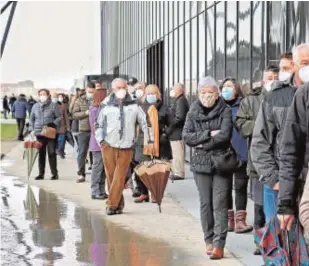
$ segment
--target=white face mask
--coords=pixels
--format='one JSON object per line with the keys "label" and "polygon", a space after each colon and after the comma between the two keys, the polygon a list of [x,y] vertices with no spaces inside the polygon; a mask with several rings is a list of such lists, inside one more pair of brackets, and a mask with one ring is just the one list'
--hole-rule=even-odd
{"label": "white face mask", "polygon": [[40,95],[39,98],[41,102],[46,102],[48,98],[46,95]]}
{"label": "white face mask", "polygon": [[285,81],[289,79],[290,79],[293,74],[294,73],[289,72],[281,71],[279,73],[279,80],[281,81]]}
{"label": "white face mask", "polygon": [[272,85],[274,81],[268,81],[270,82],[266,83],[264,87],[265,87],[266,91],[271,91],[272,87]]}
{"label": "white face mask", "polygon": [[144,93],[143,90],[137,89],[139,90],[136,90],[135,94],[138,99],[142,97],[143,97]]}
{"label": "white face mask", "polygon": [[304,83],[309,82],[309,65],[307,66],[305,66],[300,69],[298,75],[299,73],[299,77]]}
{"label": "white face mask", "polygon": [[176,95],[175,90],[171,90],[170,93],[170,97],[173,98],[176,96],[175,93]]}
{"label": "white face mask", "polygon": [[126,95],[126,90],[125,89],[121,89],[119,90],[115,93],[117,98],[119,99],[123,99]]}
{"label": "white face mask", "polygon": [[128,91],[131,95],[132,94],[135,92],[135,87],[131,86],[128,87]]}
{"label": "white face mask", "polygon": [[58,100],[59,102],[63,102],[63,98],[62,97],[60,98],[59,96]]}

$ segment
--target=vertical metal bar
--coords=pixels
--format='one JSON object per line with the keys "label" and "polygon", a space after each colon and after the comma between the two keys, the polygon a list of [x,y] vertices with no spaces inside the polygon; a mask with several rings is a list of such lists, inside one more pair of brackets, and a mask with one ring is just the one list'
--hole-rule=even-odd
{"label": "vertical metal bar", "polygon": [[207,5],[207,1],[204,2],[205,6],[204,22],[205,40],[205,71],[204,76],[207,76],[208,72],[208,53],[207,49],[208,43],[207,45],[208,41],[207,35],[208,23],[208,14]]}
{"label": "vertical metal bar", "polygon": [[268,64],[269,60],[269,51],[270,35],[270,13],[272,6],[271,7],[271,2],[266,1],[267,8],[266,9],[266,28],[267,26],[266,31],[266,51],[265,55],[266,59],[266,65]]}
{"label": "vertical metal bar", "polygon": [[157,46],[158,52],[158,85],[162,94],[164,94],[163,84],[162,83],[162,67],[161,52],[162,54],[161,47],[161,4],[163,3],[159,2],[158,2],[157,6],[157,10],[158,16],[157,14],[158,22],[157,20],[158,28],[158,43],[157,41],[158,48]]}
{"label": "vertical metal bar", "polygon": [[172,2],[168,2],[171,3],[172,7],[172,34],[171,32],[172,38],[172,47],[171,45],[172,49],[172,79],[171,86],[175,81],[175,53],[174,49],[175,35],[175,29],[174,31],[175,26],[174,11],[175,7],[174,3],[175,3],[173,0]]}
{"label": "vertical metal bar", "polygon": [[154,37],[153,46],[152,46],[154,50],[154,59],[155,57],[154,64],[154,82],[156,85],[160,85],[158,83],[158,59],[157,54],[158,56],[157,49],[157,3],[158,3],[157,1],[153,1],[153,5],[154,11],[153,9],[154,19],[151,21],[153,21],[154,29]]}
{"label": "vertical metal bar", "polygon": [[179,45],[180,39],[180,29],[179,24],[180,26],[180,13],[179,15],[180,10],[179,6],[179,2],[177,0],[177,22],[178,26],[177,31],[178,31],[177,40],[177,64],[178,62],[177,71],[177,82],[179,82],[180,74],[180,53],[179,49],[180,49]]}
{"label": "vertical metal bar", "polygon": [[192,44],[192,22],[191,15],[192,3],[191,1],[189,5],[190,11],[190,17],[189,26],[190,38],[189,36],[190,44],[190,49],[189,63],[190,69],[189,73],[190,85],[190,95],[189,99],[190,105],[192,102],[192,51],[193,53]]}
{"label": "vertical metal bar", "polygon": [[254,2],[252,1],[250,1],[250,90],[252,87],[252,82],[253,64],[253,21],[254,23],[253,18],[254,18],[253,15],[254,15],[253,11],[254,5],[253,7]]}
{"label": "vertical metal bar", "polygon": [[236,5],[236,19],[237,17],[236,22],[236,76],[238,80],[239,77],[239,18],[240,20],[239,15],[239,3],[237,0]]}
{"label": "vertical metal bar", "polygon": [[[199,20],[200,16],[203,16],[201,15],[197,15],[197,21],[196,26],[197,36],[196,34],[197,38],[196,43],[197,43],[196,50],[196,68],[197,66],[196,71],[196,93],[198,92],[197,90],[197,86],[199,79],[199,60],[203,60],[199,58]],[[198,10],[199,12],[198,7],[198,3],[197,6],[197,14],[199,13]]]}
{"label": "vertical metal bar", "polygon": [[[169,92],[170,80],[170,43],[169,38],[170,40],[170,34],[167,34],[167,45],[168,49],[166,50],[168,50],[167,57],[168,61],[167,65],[168,69],[168,76],[167,80],[168,84],[167,89]],[[169,3],[168,1],[164,2],[165,4],[166,2],[167,8],[167,27],[168,31],[166,32],[169,32],[170,24],[169,14],[170,10]]]}
{"label": "vertical metal bar", "polygon": [[[1,53],[0,58],[1,60],[4,52],[4,51],[7,39],[10,29],[14,15],[16,9],[17,3],[17,1],[15,1],[10,5],[12,5],[11,8],[7,23],[5,29],[5,33],[4,31],[3,37],[1,41]],[[2,14],[2,9],[1,12]],[[5,10],[4,8],[3,10]]]}
{"label": "vertical metal bar", "polygon": [[224,77],[228,76],[227,75],[227,25],[226,27],[227,23],[227,10],[228,2],[224,2],[224,26],[225,24],[224,29]]}
{"label": "vertical metal bar", "polygon": [[[183,25],[183,67],[184,65],[183,70],[183,83],[185,86],[186,76],[186,35],[185,22]],[[183,8],[183,21],[185,21],[185,12],[186,6],[184,1]]]}
{"label": "vertical metal bar", "polygon": [[214,43],[213,50],[214,48],[213,55],[213,65],[214,73],[211,75],[213,75],[216,80],[217,78],[217,70],[216,72],[217,68],[216,61],[217,55],[216,57],[217,45],[217,6],[215,3],[214,8]]}
{"label": "vertical metal bar", "polygon": [[261,47],[262,55],[261,59],[262,61],[261,65],[264,72],[265,66],[265,34],[265,2],[263,1],[261,1],[262,8],[261,17],[261,21],[262,23],[261,28],[262,26],[261,35]]}

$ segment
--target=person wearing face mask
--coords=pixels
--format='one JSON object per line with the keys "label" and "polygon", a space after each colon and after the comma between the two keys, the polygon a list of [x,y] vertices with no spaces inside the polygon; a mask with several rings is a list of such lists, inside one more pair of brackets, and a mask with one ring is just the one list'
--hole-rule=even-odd
{"label": "person wearing face mask", "polygon": [[[298,86],[304,83],[301,78],[301,69],[309,63],[309,58],[308,45],[301,45],[296,48],[293,58],[295,70],[295,72],[290,80],[274,82],[272,91],[266,94],[262,102],[254,128],[251,147],[250,151],[253,164],[264,186],[264,195],[263,199],[264,205],[264,211],[267,223],[277,213],[278,193],[281,183],[279,185],[279,171],[281,172],[279,161],[283,156],[280,150],[284,128],[287,118],[287,114]],[[286,143],[289,147],[291,139]]]}
{"label": "person wearing face mask", "polygon": [[[247,194],[248,178],[246,170],[247,168],[248,148],[246,139],[241,136],[235,126],[233,129],[232,142],[231,140],[232,145],[236,152],[238,159],[241,163],[240,167],[234,171],[233,176],[230,178],[231,182],[231,187],[228,200],[229,205],[228,218],[228,231],[234,231],[234,229],[236,233],[245,233],[250,232],[254,229],[251,225],[247,225],[246,220],[247,214],[246,210],[247,206]],[[231,108],[232,112],[233,121],[235,122],[237,112],[239,108],[240,103],[243,98],[240,85],[234,78],[228,77],[224,79],[220,88],[221,92],[221,96],[229,107]],[[233,180],[234,179],[235,196],[236,218],[234,212],[233,203],[232,186]]]}
{"label": "person wearing face mask", "polygon": [[171,118],[171,122],[169,126],[166,131],[167,134],[171,143],[172,150],[173,154],[173,159],[172,170],[173,174],[172,179],[175,180],[183,180],[185,177],[185,155],[184,146],[182,138],[182,132],[188,110],[189,110],[189,104],[184,94],[185,92],[185,88],[183,84],[177,83],[179,84],[175,84],[173,90],[171,90],[170,95],[172,99],[170,110]]}
{"label": "person wearing face mask", "polygon": [[[145,89],[145,102],[141,106],[144,111],[147,115],[147,120],[153,132],[154,138],[153,148],[149,148],[145,143],[145,137],[142,130],[140,128],[138,136],[135,151],[135,161],[139,163],[145,161],[151,160],[152,156],[159,159],[172,160],[172,153],[170,145],[166,132],[166,130],[170,123],[170,116],[169,112],[168,107],[164,105],[161,98],[161,94],[159,88],[153,84],[149,84]],[[141,192],[141,196],[135,199],[135,203],[141,203],[149,201],[149,193],[147,187],[137,178]]]}
{"label": "person wearing face mask", "polygon": [[146,115],[142,109],[130,96],[127,91],[127,83],[124,79],[116,78],[112,83],[113,92],[101,104],[99,113],[96,120],[95,131],[96,142],[100,145],[105,169],[108,187],[108,196],[106,212],[107,215],[121,214],[124,207],[124,198],[122,194],[129,166],[133,156],[133,148],[136,136],[136,124],[138,123],[141,129],[145,134],[148,143],[150,139],[147,126]]}
{"label": "person wearing face mask", "polygon": [[298,213],[298,208],[299,200],[302,195],[308,171],[309,155],[309,98],[309,43],[305,43],[297,47],[293,54],[293,58],[296,69],[296,73],[301,83],[304,83],[297,91],[287,115],[287,119],[283,131],[282,141],[280,147],[279,172],[279,183],[278,208],[277,212],[281,225],[281,229],[290,229],[295,217]]}
{"label": "person wearing face mask", "polygon": [[231,142],[233,127],[232,114],[231,110],[220,96],[217,83],[213,78],[208,76],[200,80],[198,85],[199,99],[192,103],[188,112],[183,130],[183,138],[185,143],[190,147],[194,148],[190,164],[190,168],[194,175],[199,194],[200,203],[201,221],[204,234],[204,239],[206,243],[206,254],[210,256],[210,259],[222,259],[224,255],[224,250],[228,229],[228,199],[230,188],[230,171],[233,171],[235,166],[232,160],[237,161],[231,150]]}
{"label": "person wearing face mask", "polygon": [[65,158],[65,138],[67,131],[70,131],[70,123],[68,114],[68,110],[67,103],[65,99],[65,94],[61,93],[59,94],[52,95],[52,100],[53,102],[58,104],[59,108],[60,114],[62,118],[60,125],[57,131],[57,152],[59,156],[63,159]]}
{"label": "person wearing face mask", "polygon": [[144,101],[145,87],[146,87],[145,83],[141,82],[139,82],[135,84],[135,88],[136,88],[135,92],[136,100],[138,104],[142,104]]}
{"label": "person wearing face mask", "polygon": [[73,137],[74,143],[74,151],[76,159],[77,159],[79,151],[78,144],[78,137],[79,131],[78,129],[79,125],[79,121],[75,119],[73,119],[72,112],[73,112],[73,108],[77,99],[78,99],[80,92],[80,88],[76,88],[75,90],[75,94],[73,95],[72,96],[69,103],[69,116],[71,121],[70,122],[71,132]]}
{"label": "person wearing face mask", "polygon": [[95,85],[93,83],[89,83],[86,91],[81,91],[80,95],[74,104],[72,112],[73,119],[78,120],[79,124],[79,130],[77,138],[78,138],[78,147],[79,147],[77,159],[78,169],[78,176],[77,183],[85,182],[86,173],[85,172],[85,167],[91,134],[91,130],[89,122],[89,110],[92,100],[95,89]]}
{"label": "person wearing face mask", "polygon": [[281,82],[290,80],[293,75],[295,71],[295,66],[293,60],[293,55],[291,52],[288,52],[281,54],[279,66],[280,71],[278,77]]}
{"label": "person wearing face mask", "polygon": [[264,89],[268,92],[272,90],[272,87],[275,81],[278,80],[279,69],[277,66],[269,65],[264,72],[264,80],[263,78],[264,85]]}
{"label": "person wearing face mask", "polygon": [[58,179],[57,161],[56,150],[56,139],[47,138],[41,135],[44,126],[56,128],[60,125],[61,119],[61,114],[60,116],[58,105],[52,102],[50,98],[50,94],[49,90],[45,89],[41,89],[39,92],[39,100],[33,107],[30,115],[29,124],[30,129],[32,130],[31,135],[36,136],[37,141],[41,142],[42,146],[39,151],[38,159],[39,169],[39,175],[34,179],[39,180],[44,179],[45,174],[46,156],[46,150],[47,150],[50,167],[52,174],[51,180],[55,180]]}
{"label": "person wearing face mask", "polygon": [[128,92],[132,98],[133,99],[135,100],[137,98],[135,94],[136,93],[136,89],[135,85],[137,84],[138,80],[136,78],[132,77],[128,80]]}

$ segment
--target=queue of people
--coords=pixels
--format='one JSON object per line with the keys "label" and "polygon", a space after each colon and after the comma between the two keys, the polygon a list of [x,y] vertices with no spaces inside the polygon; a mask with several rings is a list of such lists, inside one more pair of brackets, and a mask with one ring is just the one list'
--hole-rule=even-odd
{"label": "queue of people", "polygon": [[[132,171],[137,164],[155,158],[172,161],[171,180],[185,180],[185,145],[193,148],[190,166],[198,191],[200,203],[201,222],[206,246],[206,252],[213,260],[224,258],[224,249],[228,232],[245,233],[261,228],[278,214],[282,229],[289,229],[299,212],[298,205],[301,201],[301,220],[307,233],[309,228],[305,217],[309,217],[307,176],[309,159],[309,116],[308,112],[309,94],[309,44],[302,44],[297,47],[294,52],[282,54],[279,66],[271,65],[265,69],[263,80],[254,84],[251,91],[245,96],[239,82],[234,77],[227,77],[220,83],[210,76],[200,79],[198,86],[198,98],[189,105],[185,95],[185,86],[179,83],[175,84],[170,93],[171,107],[166,106],[159,87],[153,84],[146,85],[134,79],[127,81],[120,78],[113,80],[110,92],[99,82],[89,83],[86,89],[76,89],[76,95],[66,102],[63,95],[49,95],[48,90],[40,90],[39,95],[40,100],[33,107],[30,117],[30,123],[34,134],[43,145],[39,155],[39,176],[35,179],[43,179],[45,174],[46,148],[48,153],[53,179],[58,179],[56,148],[58,142],[58,152],[64,159],[63,135],[70,130],[73,134],[77,165],[77,183],[86,182],[86,171],[87,153],[91,151],[91,198],[95,200],[106,200],[106,215],[114,215],[121,214],[125,205],[123,191],[126,183],[131,183],[135,203],[154,202],[142,180]],[[247,224],[247,200],[249,196],[254,202],[254,225]],[[40,135],[44,126],[56,129],[58,141]],[[253,254],[261,255],[258,244]],[[233,186],[236,192],[233,198]]]}

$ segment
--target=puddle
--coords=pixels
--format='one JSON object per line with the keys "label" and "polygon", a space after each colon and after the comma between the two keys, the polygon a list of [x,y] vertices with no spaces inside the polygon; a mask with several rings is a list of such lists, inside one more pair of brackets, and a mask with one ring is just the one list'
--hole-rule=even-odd
{"label": "puddle", "polygon": [[[92,265],[99,266],[178,266],[193,265],[186,262],[187,255],[184,251],[176,249],[161,241],[144,237],[105,221],[101,216],[94,214],[75,204],[37,187],[29,186],[13,178],[2,176],[0,180],[1,204],[1,237],[2,241],[1,254],[1,265],[32,265],[49,266],[53,265],[66,266]],[[159,230],[159,226],[152,230]]]}

